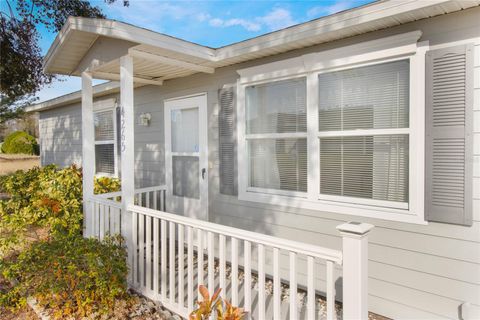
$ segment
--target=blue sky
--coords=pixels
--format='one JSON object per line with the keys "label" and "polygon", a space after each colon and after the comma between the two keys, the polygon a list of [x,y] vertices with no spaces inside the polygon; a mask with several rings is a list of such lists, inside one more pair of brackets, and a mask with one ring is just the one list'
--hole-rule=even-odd
{"label": "blue sky", "polygon": [[[371,2],[371,0],[333,0],[311,1],[271,1],[267,0],[251,1],[178,1],[130,0],[130,7],[123,7],[121,0],[111,5],[107,5],[102,1],[89,1],[102,8],[107,17],[163,33],[207,46],[218,47],[226,45],[317,18]],[[62,81],[55,81],[52,85],[41,90],[37,95],[42,102],[80,89],[80,79],[76,77],[62,77]],[[40,29],[41,37],[40,46],[45,55],[56,35]]]}

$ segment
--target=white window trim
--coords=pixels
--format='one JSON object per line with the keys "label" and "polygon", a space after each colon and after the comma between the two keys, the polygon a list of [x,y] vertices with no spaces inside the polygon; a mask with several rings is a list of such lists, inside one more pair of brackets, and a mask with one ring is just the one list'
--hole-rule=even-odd
{"label": "white window trim", "polygon": [[[371,41],[349,46],[262,65],[236,71],[242,76],[237,82],[238,177],[239,200],[258,202],[287,207],[296,207],[321,211],[420,224],[426,224],[424,216],[424,206],[425,146],[424,142],[425,128],[425,55],[429,45],[427,41],[417,42],[421,35],[420,30],[408,33]],[[282,80],[292,79],[300,77],[307,77],[307,133],[286,134],[290,138],[307,137],[308,163],[308,193],[254,188],[248,186],[249,164],[247,150],[247,138],[278,138],[280,134],[246,134],[245,87]],[[409,128],[358,130],[344,131],[336,133],[318,131],[318,74],[407,59],[410,61]],[[377,134],[409,134],[409,204],[378,200],[320,195],[319,184],[319,136],[355,136],[363,133],[368,135]],[[357,55],[347,56],[353,51]]]}
{"label": "white window trim", "polygon": [[112,109],[112,107],[100,108],[94,110],[94,118],[96,113],[104,112],[109,111],[112,113],[113,128],[114,134],[114,140],[106,140],[96,141],[94,136],[94,145],[113,144],[114,154],[114,174],[99,172],[97,174],[96,165],[96,156],[95,154],[94,161],[95,159],[94,166],[95,177],[105,177],[118,178],[118,150],[117,141],[118,137],[117,134],[116,103]]}

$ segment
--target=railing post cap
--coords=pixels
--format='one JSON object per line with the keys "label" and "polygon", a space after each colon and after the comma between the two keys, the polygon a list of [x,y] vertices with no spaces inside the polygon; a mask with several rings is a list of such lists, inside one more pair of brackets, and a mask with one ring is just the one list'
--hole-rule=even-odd
{"label": "railing post cap", "polygon": [[337,226],[336,229],[343,235],[363,236],[369,233],[375,226],[371,224],[352,221],[345,223]]}

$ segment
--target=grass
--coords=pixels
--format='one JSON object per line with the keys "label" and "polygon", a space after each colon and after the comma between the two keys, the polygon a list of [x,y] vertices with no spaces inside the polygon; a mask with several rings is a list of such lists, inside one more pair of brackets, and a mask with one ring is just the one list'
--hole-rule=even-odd
{"label": "grass", "polygon": [[25,155],[13,154],[0,154],[0,176],[14,172],[18,170],[27,170],[40,165],[40,160],[38,156]]}

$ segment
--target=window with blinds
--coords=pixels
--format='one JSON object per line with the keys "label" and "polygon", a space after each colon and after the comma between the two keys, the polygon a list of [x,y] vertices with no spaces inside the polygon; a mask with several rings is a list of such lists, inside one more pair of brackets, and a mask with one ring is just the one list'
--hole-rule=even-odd
{"label": "window with blinds", "polygon": [[321,74],[318,78],[319,82],[319,123],[318,132],[320,147],[320,194],[325,195],[371,199],[375,200],[408,203],[409,161],[409,137],[408,132],[409,120],[409,60],[405,60]]}
{"label": "window with blinds", "polygon": [[115,147],[116,143],[115,138],[115,117],[116,113],[112,110],[108,110],[94,113],[95,152],[95,172],[99,175],[116,175]]}
{"label": "window with blinds", "polygon": [[256,188],[300,192],[307,192],[307,150],[306,115],[306,78],[293,79],[246,87],[246,134],[249,169],[248,177],[249,187]]}

